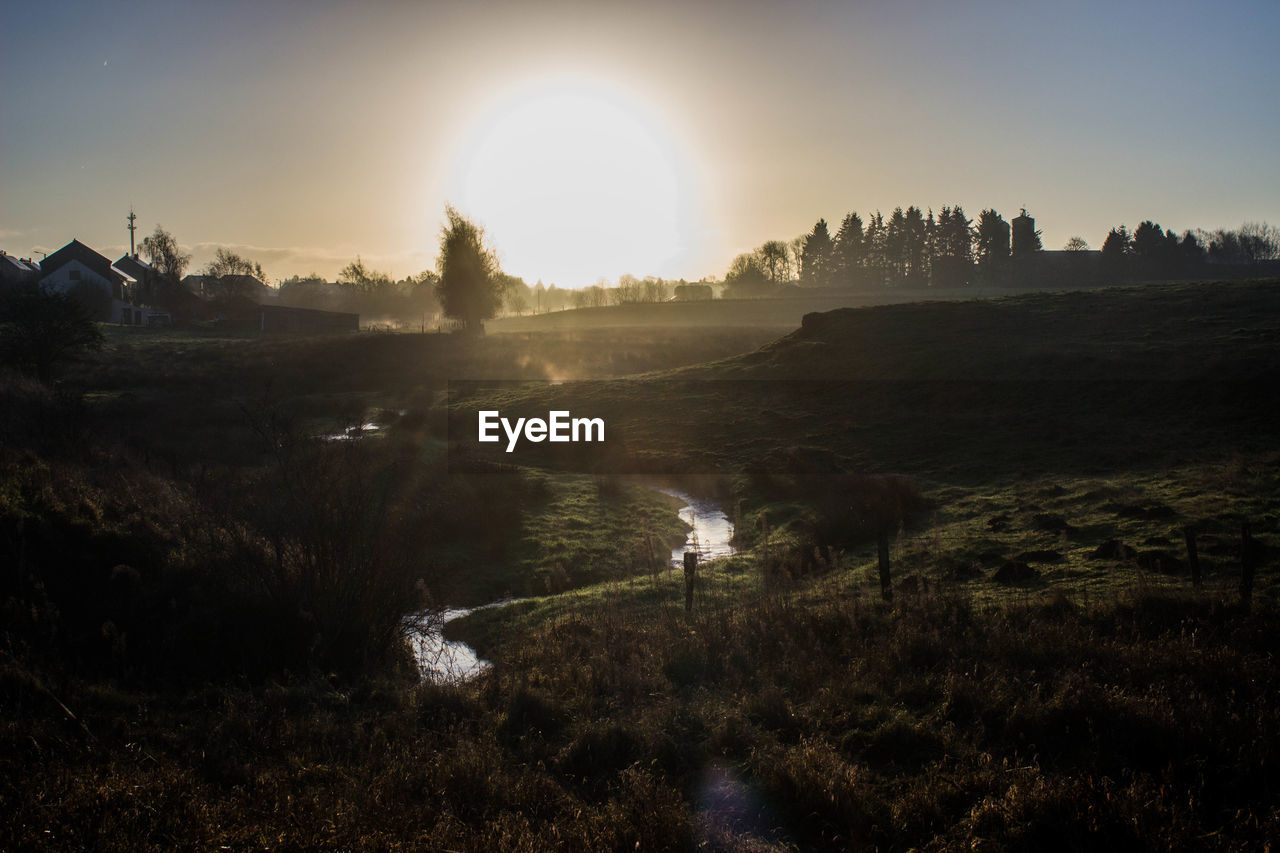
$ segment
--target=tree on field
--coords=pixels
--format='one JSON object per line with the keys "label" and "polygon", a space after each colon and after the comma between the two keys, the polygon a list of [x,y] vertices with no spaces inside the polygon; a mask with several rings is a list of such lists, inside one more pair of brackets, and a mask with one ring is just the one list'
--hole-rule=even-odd
{"label": "tree on field", "polygon": [[830,284],[832,265],[833,245],[825,219],[820,219],[806,238],[804,243],[800,278],[801,284],[812,286],[825,286]]}
{"label": "tree on field", "polygon": [[101,350],[103,338],[96,324],[83,305],[74,298],[64,293],[48,291],[32,286],[10,290],[0,300],[0,361],[35,374],[42,381],[49,382],[57,364],[83,352]]}
{"label": "tree on field", "polygon": [[483,331],[483,320],[494,317],[502,304],[502,279],[500,266],[495,252],[486,245],[483,230],[466,218],[450,205],[446,205],[445,211],[447,222],[441,232],[437,295],[445,315],[461,320],[466,330],[474,333]]}

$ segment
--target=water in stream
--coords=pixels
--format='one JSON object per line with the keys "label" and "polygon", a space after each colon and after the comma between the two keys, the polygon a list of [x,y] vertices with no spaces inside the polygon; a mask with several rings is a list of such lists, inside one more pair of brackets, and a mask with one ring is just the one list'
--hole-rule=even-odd
{"label": "water in stream", "polygon": [[[414,653],[424,680],[439,683],[458,683],[475,677],[491,666],[467,644],[446,639],[443,635],[443,624],[479,609],[504,606],[520,599],[507,599],[473,608],[447,609],[431,622],[423,621],[410,638]],[[691,550],[698,553],[700,562],[734,554],[732,543],[733,523],[715,501],[695,497],[679,491],[663,488],[663,492],[684,501],[685,505],[677,513],[692,528],[685,543],[672,550],[671,559],[676,566],[682,565],[684,554]]]}

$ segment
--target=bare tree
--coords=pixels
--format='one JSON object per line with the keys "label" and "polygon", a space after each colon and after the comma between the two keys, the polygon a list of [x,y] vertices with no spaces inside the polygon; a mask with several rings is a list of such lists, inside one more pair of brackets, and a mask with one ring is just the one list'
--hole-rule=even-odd
{"label": "bare tree", "polygon": [[230,275],[246,275],[256,279],[263,284],[267,284],[267,278],[260,263],[254,262],[237,254],[229,249],[219,247],[215,253],[215,259],[205,267],[202,274],[207,276],[218,277]]}

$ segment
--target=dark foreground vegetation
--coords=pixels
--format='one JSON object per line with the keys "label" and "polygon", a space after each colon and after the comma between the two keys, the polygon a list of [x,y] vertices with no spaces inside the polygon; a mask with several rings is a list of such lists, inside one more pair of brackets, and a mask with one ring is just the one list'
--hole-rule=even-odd
{"label": "dark foreground vegetation", "polygon": [[[486,336],[370,335],[271,340],[109,330],[101,351],[62,371],[56,384],[10,370],[0,387],[0,848],[707,849],[1257,849],[1280,834],[1277,522],[1280,475],[1272,399],[1280,371],[1275,282],[1042,295],[992,302],[885,307],[812,316],[782,340],[758,329],[580,330]],[[739,517],[740,554],[707,567],[690,613],[679,580],[652,561],[684,533],[666,498],[625,479],[504,466],[500,473],[449,475],[446,379],[601,378],[642,371],[647,379],[590,392],[618,418],[640,410],[627,446],[684,464],[711,462],[728,472],[714,488]],[[403,636],[420,608],[485,602],[505,594],[536,597],[450,624],[494,663],[487,675],[463,686],[420,684]],[[877,532],[891,537],[892,601],[883,600],[877,576]],[[1180,544],[1187,528],[1198,536],[1203,582],[1194,586]],[[672,383],[710,380],[715,392],[671,400]],[[691,409],[702,428],[679,428],[675,408]],[[1245,563],[1257,572],[1249,596],[1239,588]]]}
{"label": "dark foreground vegetation", "polygon": [[684,614],[675,603],[638,609],[623,599],[546,625],[499,652],[495,674],[470,687],[426,687],[382,677],[347,686],[297,679],[253,689],[229,683],[164,694],[35,674],[8,654],[1,663],[3,847],[68,849],[281,848],[764,850],[786,849],[1199,850],[1259,849],[1280,831],[1277,803],[1277,613],[1268,606],[1248,615],[1207,596],[1129,593],[1087,610],[1068,601],[980,608],[960,595],[926,595],[884,608],[849,588],[818,586]]}

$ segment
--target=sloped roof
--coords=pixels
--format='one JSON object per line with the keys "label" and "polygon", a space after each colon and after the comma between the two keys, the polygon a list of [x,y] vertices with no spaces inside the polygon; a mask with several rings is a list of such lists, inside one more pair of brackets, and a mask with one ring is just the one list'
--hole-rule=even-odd
{"label": "sloped roof", "polygon": [[116,261],[115,260],[114,266],[136,280],[141,280],[147,277],[154,275],[155,270],[149,263],[129,254],[126,254]]}
{"label": "sloped roof", "polygon": [[115,268],[107,258],[74,238],[70,243],[46,257],[40,264],[41,277],[46,277],[72,261],[77,261],[108,281],[118,281],[122,279],[131,279],[132,277],[122,271]]}
{"label": "sloped roof", "polygon": [[31,261],[19,258],[0,251],[0,279],[9,280],[19,280],[28,278],[39,274],[39,265]]}

